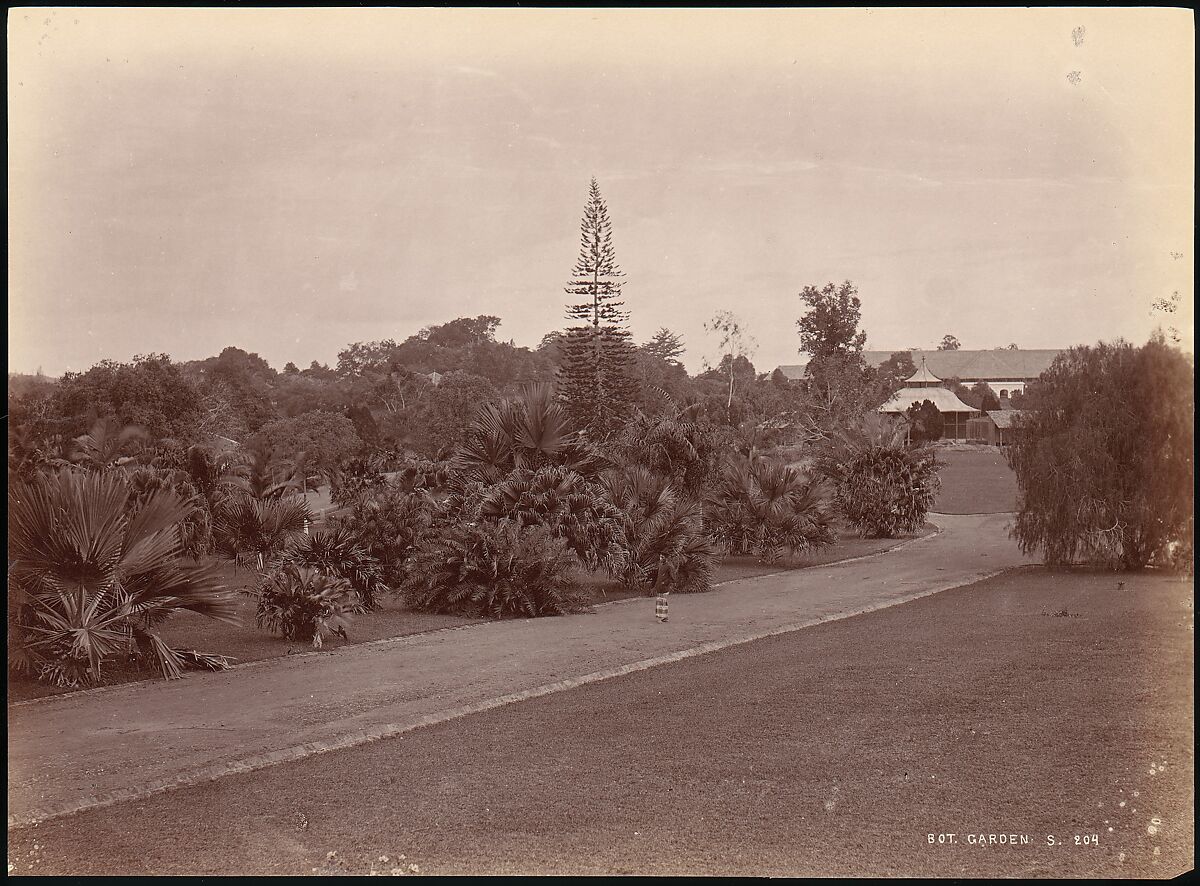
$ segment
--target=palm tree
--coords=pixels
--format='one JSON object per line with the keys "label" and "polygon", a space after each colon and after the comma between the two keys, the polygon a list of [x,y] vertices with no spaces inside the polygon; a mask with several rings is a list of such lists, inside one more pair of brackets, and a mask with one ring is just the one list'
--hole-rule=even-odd
{"label": "palm tree", "polygon": [[236,623],[236,598],[220,583],[215,567],[185,563],[180,557],[179,525],[188,515],[190,506],[169,489],[153,492],[133,514],[127,506],[131,491],[122,477],[111,474],[64,472],[16,485],[10,494],[9,638],[10,666],[31,671],[62,686],[99,682],[103,665],[120,653],[151,659],[166,678],[179,677],[185,665],[220,669],[229,664],[220,656],[171,649],[152,628],[182,609]]}
{"label": "palm tree", "polygon": [[125,463],[147,438],[146,432],[140,427],[132,424],[123,426],[114,418],[104,418],[96,421],[88,433],[74,439],[69,458],[71,462],[93,471],[100,471]]}
{"label": "palm tree", "polygon": [[627,585],[635,587],[655,587],[661,570],[673,577],[671,590],[686,592],[707,590],[711,584],[713,563],[719,552],[704,531],[700,504],[682,496],[669,479],[640,466],[619,472],[610,472],[603,477],[603,484],[610,500],[624,515],[624,547],[628,554],[622,563],[618,577]]}
{"label": "palm tree", "polygon": [[29,479],[44,467],[56,470],[69,466],[70,462],[64,456],[64,442],[59,434],[44,434],[31,427],[10,424],[8,436],[8,461],[10,478],[19,477]]}
{"label": "palm tree", "polygon": [[652,415],[641,412],[628,423],[624,432],[616,442],[626,462],[641,465],[670,479],[685,496],[697,499],[701,497],[706,486],[719,467],[719,456],[722,440],[713,427],[701,424],[700,415],[705,405],[702,400],[683,405],[664,390],[656,387],[652,389],[661,399],[661,408]]}
{"label": "palm tree", "polygon": [[241,452],[225,450],[208,444],[194,444],[187,449],[186,460],[187,471],[194,486],[206,500],[210,513],[215,514],[222,504],[235,495],[236,491],[244,488],[247,471],[245,455]]}
{"label": "palm tree", "polygon": [[556,537],[565,539],[583,564],[593,571],[605,565],[619,569],[619,561],[624,555],[623,515],[604,495],[604,490],[575,472],[560,466],[548,466],[537,471],[517,470],[482,494],[479,505],[479,517],[491,520],[508,520],[520,526],[546,526]]}
{"label": "palm tree", "polygon": [[363,609],[350,581],[342,577],[292,563],[288,563],[266,575],[259,588],[255,623],[290,640],[311,640],[314,648],[321,649],[326,633],[337,635],[348,641],[346,630],[355,615]]}
{"label": "palm tree", "polygon": [[834,502],[841,513],[863,536],[889,538],[899,533],[915,531],[921,527],[939,489],[938,466],[931,446],[907,444],[908,423],[877,414],[866,414],[857,424],[840,432],[827,442],[817,463],[817,469],[832,482]]}
{"label": "palm tree", "polygon": [[286,551],[285,561],[296,566],[314,570],[327,576],[344,579],[358,595],[364,609],[373,611],[378,605],[378,597],[387,591],[380,562],[373,558],[350,529],[344,526],[337,526],[332,529],[317,531],[296,540]]}
{"label": "palm tree", "polygon": [[214,534],[218,551],[232,558],[237,565],[243,565],[252,554],[256,557],[259,571],[276,562],[291,541],[304,530],[312,517],[305,501],[298,497],[274,500],[260,501],[247,496],[230,502],[220,509],[215,519]]}
{"label": "palm tree", "polygon": [[212,517],[205,499],[195,487],[187,471],[142,464],[127,467],[122,473],[131,490],[128,504],[131,513],[141,508],[150,497],[162,490],[173,491],[188,507],[188,515],[178,524],[182,554],[197,562],[206,554],[210,553],[212,540]]}
{"label": "palm tree", "polygon": [[282,461],[275,458],[273,453],[260,446],[249,450],[243,462],[245,469],[236,485],[257,501],[276,501],[286,496],[300,492],[303,486],[305,456],[302,452],[292,461]]}
{"label": "palm tree", "polygon": [[775,461],[761,458],[729,461],[708,503],[706,513],[708,524],[730,554],[753,553],[768,561],[776,560],[786,550],[793,552],[822,547],[834,542],[832,519],[819,483],[791,467]]}
{"label": "palm tree", "polygon": [[485,404],[468,430],[468,440],[455,454],[453,464],[469,480],[495,483],[514,470],[524,468],[534,470],[547,465],[563,465],[586,477],[594,477],[604,465],[603,459],[585,442],[571,425],[566,409],[560,401],[555,400],[553,387],[545,382],[526,386],[519,398],[504,400],[497,404]]}
{"label": "palm tree", "polygon": [[423,545],[434,519],[435,503],[428,490],[422,489],[410,492],[385,487],[378,494],[360,497],[354,501],[349,514],[331,521],[334,526],[343,526],[349,530],[372,558],[382,565],[384,582],[394,587],[404,579],[406,561]]}

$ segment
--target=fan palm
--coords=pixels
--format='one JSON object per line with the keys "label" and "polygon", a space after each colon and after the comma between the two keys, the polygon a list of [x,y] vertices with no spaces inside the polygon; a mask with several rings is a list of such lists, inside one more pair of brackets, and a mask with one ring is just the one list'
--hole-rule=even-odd
{"label": "fan palm", "polygon": [[545,526],[557,537],[565,539],[581,561],[590,569],[597,569],[604,565],[614,566],[623,553],[622,513],[604,497],[603,490],[573,471],[561,466],[549,466],[536,471],[516,470],[504,480],[482,493],[479,509],[480,517],[496,520],[510,520],[522,526]]}
{"label": "fan palm", "polygon": [[236,623],[236,600],[220,583],[214,567],[189,564],[180,559],[179,524],[188,517],[190,506],[171,490],[154,491],[132,515],[129,506],[130,489],[121,476],[64,472],[16,485],[10,494],[9,640],[10,664],[62,685],[99,682],[103,665],[120,653],[149,658],[166,678],[179,677],[185,664],[218,669],[228,665],[223,657],[171,649],[152,629],[172,613],[185,610]]}
{"label": "fan palm", "polygon": [[301,453],[295,460],[286,462],[276,459],[270,451],[259,446],[248,451],[243,460],[244,469],[235,485],[257,501],[275,501],[300,491],[303,484],[305,455]]}
{"label": "fan palm", "polygon": [[132,512],[137,510],[157,492],[167,490],[174,492],[188,507],[188,514],[179,524],[181,554],[197,562],[204,555],[211,552],[212,536],[212,516],[208,509],[206,501],[193,484],[187,472],[181,470],[143,465],[137,465],[125,471],[124,477],[130,488],[129,506]]}
{"label": "fan palm", "polygon": [[729,461],[707,505],[706,518],[728,552],[735,554],[753,553],[769,561],[775,560],[786,550],[793,552],[826,546],[834,541],[832,521],[819,484],[789,466],[765,459]]}
{"label": "fan palm", "polygon": [[94,423],[88,433],[74,439],[69,458],[71,462],[94,471],[107,469],[123,462],[135,452],[147,438],[146,431],[135,425],[122,425],[114,418],[102,418]]}
{"label": "fan palm", "polygon": [[651,587],[658,584],[659,572],[665,568],[668,575],[675,574],[671,589],[684,592],[707,590],[711,584],[713,563],[719,552],[703,530],[702,512],[699,504],[680,495],[668,479],[641,466],[626,471],[609,473],[602,479],[609,499],[623,514],[624,546],[628,553],[617,574],[626,585],[634,587]]}
{"label": "fan palm", "polygon": [[259,501],[248,496],[228,503],[219,510],[214,523],[214,534],[218,551],[234,559],[236,564],[243,565],[249,557],[256,556],[259,571],[277,561],[289,542],[302,532],[311,520],[311,514],[305,501],[298,497],[269,501]]}
{"label": "fan palm", "polygon": [[566,466],[586,477],[593,477],[603,466],[603,460],[588,446],[571,426],[566,409],[555,399],[552,385],[537,383],[525,387],[520,397],[483,405],[468,431],[468,441],[456,451],[453,464],[467,479],[496,483],[514,469],[533,469],[552,464]]}
{"label": "fan palm", "polygon": [[204,497],[211,513],[215,513],[221,505],[231,498],[239,489],[243,489],[247,472],[245,454],[205,444],[196,444],[188,447],[186,454],[186,469],[194,486]]}

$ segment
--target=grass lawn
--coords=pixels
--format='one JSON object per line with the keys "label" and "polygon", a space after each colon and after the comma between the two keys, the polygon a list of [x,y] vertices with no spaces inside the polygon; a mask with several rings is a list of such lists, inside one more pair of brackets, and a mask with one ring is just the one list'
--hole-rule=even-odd
{"label": "grass lawn", "polygon": [[[230,625],[191,613],[181,613],[168,620],[160,629],[160,635],[172,647],[222,654],[242,663],[313,651],[310,644],[293,642],[270,635],[255,625],[256,601],[247,595],[240,603],[240,625]],[[336,638],[327,639],[325,649],[332,652],[343,646],[477,623],[477,619],[412,611],[399,598],[383,597],[379,610],[357,616],[349,629],[349,644]],[[787,570],[803,568],[883,551],[916,535],[895,539],[862,539],[843,529],[836,544],[825,550],[768,564],[751,557],[727,557],[715,570],[714,584]],[[580,586],[593,603],[604,603],[641,595],[603,574],[579,573]],[[10,702],[72,692],[19,675],[8,680],[8,698]],[[130,668],[113,668],[106,672],[106,683],[110,685],[158,677],[155,672]],[[227,562],[221,566],[226,584],[237,589],[253,589],[257,574],[244,569],[235,571]],[[929,525],[918,536],[933,531]]]}
{"label": "grass lawn", "polygon": [[933,508],[934,512],[950,514],[973,514],[1014,512],[1017,508],[1017,485],[1014,473],[997,447],[971,447],[937,447],[936,458],[941,467],[939,474],[942,486]]}
{"label": "grass lawn", "polygon": [[[899,606],[486,712],[384,741],[9,832],[9,861],[17,874],[361,874],[414,864],[426,874],[709,874],[887,876],[1169,877],[1194,866],[1193,585],[1153,574],[1121,576],[1123,591],[1109,573],[1054,574],[1031,568]],[[1027,836],[1027,845],[972,844],[977,834]],[[929,844],[928,834],[952,834],[955,842]]]}

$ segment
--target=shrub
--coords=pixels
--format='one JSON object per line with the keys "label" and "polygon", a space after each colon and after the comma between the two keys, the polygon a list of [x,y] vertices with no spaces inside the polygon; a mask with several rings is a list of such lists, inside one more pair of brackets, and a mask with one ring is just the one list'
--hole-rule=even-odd
{"label": "shrub", "polygon": [[169,489],[150,491],[137,509],[130,508],[130,487],[120,475],[88,474],[67,471],[16,485],[10,490],[9,513],[10,527],[8,621],[9,667],[32,672],[63,687],[101,682],[102,667],[119,655],[152,662],[167,679],[180,676],[185,665],[219,669],[229,664],[222,656],[171,649],[153,629],[173,613],[188,610],[236,624],[236,599],[219,581],[215,568],[182,561],[178,527],[187,519],[192,507]]}
{"label": "shrub", "polygon": [[42,472],[54,472],[67,467],[70,463],[65,457],[66,444],[61,436],[40,432],[37,426],[37,419],[31,420],[31,425],[24,426],[18,423],[16,413],[22,404],[11,404],[8,440],[8,465],[10,485],[17,479],[29,481]]}
{"label": "shrub", "polygon": [[556,537],[564,539],[585,566],[593,570],[615,563],[623,554],[622,513],[605,498],[601,489],[589,483],[580,475],[563,467],[544,467],[535,472],[524,470],[515,471],[505,480],[482,492],[477,513],[483,519],[512,521],[521,526],[544,526]]}
{"label": "shrub", "polygon": [[336,475],[332,488],[332,501],[339,506],[351,506],[363,499],[390,491],[406,493],[421,491],[436,494],[443,492],[454,479],[448,462],[401,455],[389,450],[347,462]]}
{"label": "shrub", "polygon": [[940,486],[937,476],[938,467],[930,450],[925,447],[905,445],[906,424],[872,413],[863,417],[858,424],[832,437],[818,462],[819,470],[833,482],[834,501],[839,511],[862,536],[888,538],[921,528]]}
{"label": "shrub", "polygon": [[418,609],[437,612],[464,612],[489,617],[519,616],[532,617],[560,614],[579,607],[580,599],[571,573],[578,563],[564,540],[557,538],[545,527],[521,527],[511,522],[450,525],[411,559],[403,587],[409,604]]}
{"label": "shrub", "polygon": [[792,553],[820,548],[833,543],[834,537],[830,512],[822,496],[819,484],[793,468],[765,459],[728,462],[719,484],[710,498],[705,514],[708,527],[728,553],[739,555],[752,553],[768,561],[776,561],[786,550]]}
{"label": "shrub", "polygon": [[389,590],[382,580],[382,566],[361,545],[351,530],[344,526],[337,526],[330,529],[317,531],[294,542],[285,554],[285,561],[300,567],[313,569],[325,575],[346,580],[358,595],[364,609],[371,610],[377,608],[379,596]]}
{"label": "shrub", "polygon": [[447,463],[434,461],[421,457],[406,456],[394,449],[385,449],[349,460],[335,473],[332,488],[332,501],[339,506],[351,506],[359,500],[390,490],[409,492],[424,490],[434,493],[448,486],[451,476]]}
{"label": "shrub", "polygon": [[473,412],[479,405],[495,398],[497,390],[490,379],[464,371],[446,371],[438,384],[430,386],[426,393],[415,403],[406,416],[407,443],[417,451],[429,455],[439,455],[466,441]]}
{"label": "shrub", "polygon": [[659,574],[662,569],[671,577],[670,590],[693,593],[711,588],[713,563],[719,552],[704,532],[701,505],[681,496],[669,480],[643,468],[637,467],[626,471],[610,473],[603,478],[609,500],[623,513],[622,526],[626,554],[614,573],[626,586],[647,589],[660,585]]}
{"label": "shrub", "polygon": [[387,482],[384,474],[386,470],[385,457],[377,453],[373,455],[358,456],[347,460],[331,473],[331,500],[334,505],[341,507],[352,505],[361,498],[375,494],[386,488]]}
{"label": "shrub", "polygon": [[289,563],[265,573],[257,590],[256,624],[293,642],[311,640],[313,648],[322,648],[326,634],[335,634],[348,640],[345,629],[361,607],[357,594],[345,579],[320,573],[316,570]]}
{"label": "shrub", "polygon": [[435,461],[423,458],[407,458],[389,474],[386,481],[390,487],[405,493],[425,491],[433,495],[443,490],[452,482],[452,472],[447,461]]}
{"label": "shrub", "polygon": [[923,443],[935,441],[942,437],[945,429],[945,418],[933,402],[927,399],[918,403],[914,402],[908,408],[905,413],[910,425],[910,438],[913,443]]}
{"label": "shrub", "polygon": [[1194,386],[1192,362],[1158,336],[1139,349],[1125,342],[1073,348],[1061,355],[1026,392],[1024,407],[1007,453],[1018,483],[1019,495],[1014,534],[1024,552],[1041,551],[1046,564],[1055,567],[1081,561],[1112,568],[1136,569],[1157,562],[1181,561],[1193,544],[1194,422]]}
{"label": "shrub", "polygon": [[403,581],[406,561],[417,549],[432,524],[435,504],[425,491],[405,492],[390,487],[356,500],[349,515],[329,521],[332,528],[344,528],[382,569],[381,581],[394,589]]}

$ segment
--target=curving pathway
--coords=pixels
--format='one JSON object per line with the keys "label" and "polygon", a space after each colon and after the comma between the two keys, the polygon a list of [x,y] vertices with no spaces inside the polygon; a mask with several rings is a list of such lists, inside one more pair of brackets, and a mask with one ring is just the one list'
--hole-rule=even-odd
{"label": "curving pathway", "polygon": [[224,672],[192,674],[180,681],[143,683],[19,704],[9,708],[9,827],[15,827],[227,775],[393,736],[425,725],[816,624],[893,605],[969,583],[1029,561],[1008,537],[1009,514],[954,516],[930,515],[940,532],[870,557],[732,582],[706,595],[672,596],[668,624],[656,622],[652,597],[599,606],[593,614],[544,619],[496,622],[359,645],[322,654],[270,660]]}

